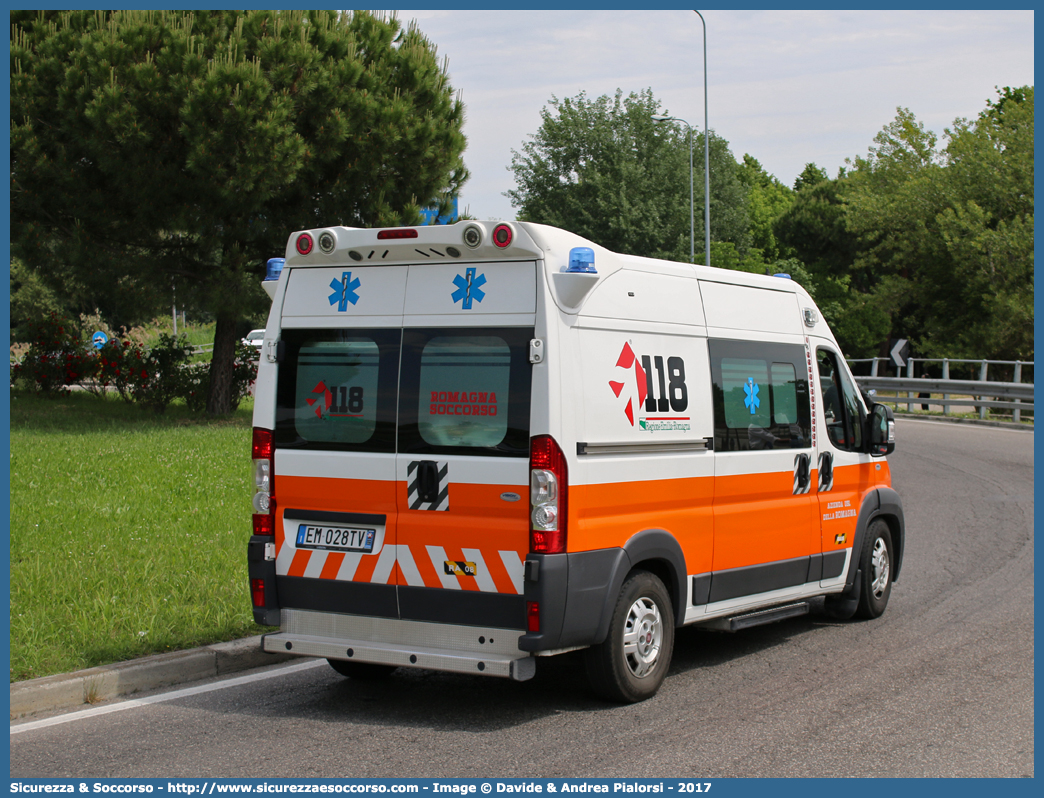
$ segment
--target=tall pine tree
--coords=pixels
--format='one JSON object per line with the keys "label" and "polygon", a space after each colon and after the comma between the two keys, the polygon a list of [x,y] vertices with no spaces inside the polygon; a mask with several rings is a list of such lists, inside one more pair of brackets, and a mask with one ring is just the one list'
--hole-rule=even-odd
{"label": "tall pine tree", "polygon": [[266,258],[283,253],[290,231],[324,225],[375,226],[418,222],[419,207],[457,190],[467,177],[463,162],[463,108],[432,45],[417,28],[366,12],[296,11],[117,11],[11,12],[11,198],[12,250],[30,267],[86,304],[126,314],[128,304],[158,307],[169,300],[172,281],[176,279],[179,301],[190,298],[217,318],[208,413],[228,413],[237,323],[265,306],[259,284]]}

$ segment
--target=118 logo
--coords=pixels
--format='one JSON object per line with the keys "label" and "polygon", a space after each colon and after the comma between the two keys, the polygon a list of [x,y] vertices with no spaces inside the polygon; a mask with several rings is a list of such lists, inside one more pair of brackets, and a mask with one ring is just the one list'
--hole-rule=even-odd
{"label": "118 logo", "polygon": [[[683,358],[675,356],[649,355],[636,356],[629,343],[625,343],[617,360],[616,368],[633,372],[634,395],[629,395],[624,411],[631,425],[635,423],[634,414],[636,409],[648,413],[683,413],[688,407],[688,395],[685,380],[685,366]],[[608,384],[618,398],[622,395],[632,375],[628,375],[620,380],[610,380]],[[633,401],[637,397],[637,408]]]}

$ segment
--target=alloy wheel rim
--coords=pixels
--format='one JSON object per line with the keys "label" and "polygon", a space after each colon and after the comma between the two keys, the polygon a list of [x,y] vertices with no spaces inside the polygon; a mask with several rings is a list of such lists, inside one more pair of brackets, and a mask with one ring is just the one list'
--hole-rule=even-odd
{"label": "alloy wheel rim", "polygon": [[872,592],[877,599],[881,598],[888,584],[890,569],[888,550],[883,538],[876,538],[871,558],[872,574]]}
{"label": "alloy wheel rim", "polygon": [[637,677],[643,677],[649,674],[657,664],[663,641],[663,626],[661,614],[655,601],[647,597],[641,597],[632,604],[628,611],[624,632],[624,658],[631,673]]}

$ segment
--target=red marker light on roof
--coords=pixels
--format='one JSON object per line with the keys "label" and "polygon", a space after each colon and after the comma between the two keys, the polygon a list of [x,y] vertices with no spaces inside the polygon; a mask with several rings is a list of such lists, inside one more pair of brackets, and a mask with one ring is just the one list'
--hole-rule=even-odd
{"label": "red marker light on roof", "polygon": [[408,228],[402,229],[380,230],[377,235],[378,240],[401,239],[418,238],[418,233],[416,229]]}
{"label": "red marker light on roof", "polygon": [[300,255],[307,255],[312,251],[314,244],[313,240],[310,234],[306,233],[302,233],[296,240],[296,249]]}
{"label": "red marker light on roof", "polygon": [[492,235],[493,243],[500,248],[505,248],[510,245],[513,238],[513,232],[511,227],[505,224],[501,224],[494,228]]}

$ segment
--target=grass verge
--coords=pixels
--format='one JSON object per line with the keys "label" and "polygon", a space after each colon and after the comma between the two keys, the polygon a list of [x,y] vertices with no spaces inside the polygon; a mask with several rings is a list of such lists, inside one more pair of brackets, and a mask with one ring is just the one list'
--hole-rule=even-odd
{"label": "grass verge", "polygon": [[54,400],[14,393],[11,400],[10,637],[12,682],[255,634],[263,629],[253,623],[247,584],[246,543],[250,534],[249,450],[251,405],[246,401],[230,419],[214,420],[193,418],[182,405],[172,405],[163,416],[119,400],[78,393]]}

